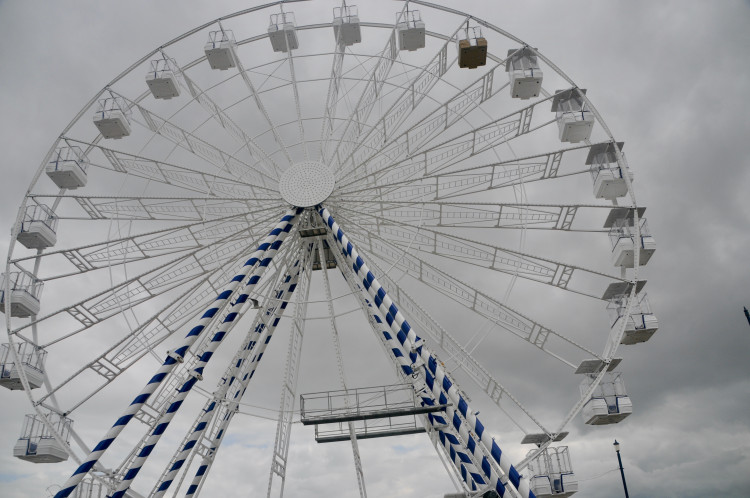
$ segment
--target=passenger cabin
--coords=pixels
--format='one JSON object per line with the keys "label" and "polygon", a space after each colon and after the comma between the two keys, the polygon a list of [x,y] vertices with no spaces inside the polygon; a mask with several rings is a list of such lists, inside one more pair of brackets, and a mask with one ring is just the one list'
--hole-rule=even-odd
{"label": "passenger cabin", "polygon": [[[656,243],[648,228],[646,219],[642,217],[646,208],[638,208],[638,231],[634,223],[634,208],[614,208],[610,213],[605,223],[604,227],[609,229],[609,235],[612,248],[612,262],[614,266],[633,268],[635,263],[636,244],[639,249],[639,267],[647,264],[654,253],[656,248]],[[640,237],[637,236],[640,230]]]}
{"label": "passenger cabin", "polygon": [[[21,436],[16,443],[13,450],[13,455],[20,459],[35,463],[55,463],[64,461],[68,459],[68,453],[65,446],[58,442],[53,436],[51,431],[37,414],[26,415],[24,427]],[[56,432],[60,435],[67,445],[69,439],[72,420],[54,413],[48,413],[47,418],[52,424]]]}
{"label": "passenger cabin", "polygon": [[[607,372],[599,385],[595,389],[584,405],[581,411],[582,417],[585,423],[591,425],[606,425],[620,422],[632,413],[632,403],[626,392],[620,373],[614,372]],[[580,386],[582,397],[596,378],[596,374],[590,374],[585,376]]]}
{"label": "passenger cabin", "polygon": [[333,25],[335,39],[340,46],[349,46],[361,42],[361,36],[360,23],[358,15],[358,10],[356,6],[345,6],[341,7],[337,7],[333,9],[334,14]]}
{"label": "passenger cabin", "polygon": [[594,122],[594,117],[592,112],[588,109],[584,96],[587,93],[585,89],[572,88],[567,90],[557,90],[553,98],[552,105],[552,112],[556,112],[556,118],[559,130],[559,138],[562,142],[577,143],[589,139],[593,130]]}
{"label": "passenger cabin", "polygon": [[[528,470],[530,474],[530,488],[538,498],[548,497],[563,498],[571,496],[578,491],[578,481],[573,471],[567,446],[554,447],[550,446],[539,453],[536,457],[529,461]],[[538,450],[530,450],[526,457],[530,456]]]}
{"label": "passenger cabin", "polygon": [[539,96],[541,89],[543,78],[543,73],[540,69],[535,51],[529,47],[526,46],[519,49],[512,49],[508,51],[508,56],[506,60],[506,70],[509,75],[511,97],[525,100],[530,98]]}
{"label": "passenger cabin", "polygon": [[26,207],[26,209],[17,238],[18,242],[30,249],[44,249],[53,246],[56,242],[56,231],[58,220],[53,211],[45,205],[39,204],[33,204]]}
{"label": "passenger cabin", "polygon": [[421,15],[419,11],[406,11],[405,19],[397,23],[396,27],[399,46],[399,50],[415,51],[425,47],[425,24],[421,19]]}
{"label": "passenger cabin", "polygon": [[213,31],[209,33],[209,38],[204,48],[205,54],[210,66],[212,69],[225,70],[236,67],[236,63],[234,51],[235,43],[235,39],[232,30],[221,30],[219,31]]}
{"label": "passenger cabin", "polygon": [[[46,351],[28,342],[22,342],[12,345],[7,343],[0,345],[0,386],[4,387],[11,390],[18,390],[23,389],[23,385],[21,381],[21,372],[24,373],[31,389],[37,388],[41,386],[44,378],[43,375],[44,361],[46,356]],[[15,359],[11,348],[15,348],[18,361],[17,363]]]}
{"label": "passenger cabin", "polygon": [[[593,192],[595,197],[611,200],[627,195],[628,191],[627,183],[625,177],[627,175],[632,184],[633,178],[633,174],[629,169],[624,159],[624,153],[620,154],[623,160],[622,165],[618,163],[617,156],[615,149],[615,143],[610,142],[608,143],[596,144],[591,147],[585,164],[589,166],[593,182]],[[621,152],[624,143],[619,141],[616,145]]]}
{"label": "passenger cabin", "polygon": [[46,168],[46,174],[55,184],[58,188],[72,190],[86,185],[87,181],[87,171],[89,163],[81,148],[76,146],[69,147],[65,146],[57,148]]}
{"label": "passenger cabin", "polygon": [[299,48],[298,38],[296,32],[296,24],[293,12],[285,13],[283,12],[278,14],[272,14],[270,17],[270,24],[268,30],[269,37],[274,52],[287,52],[291,50]]}
{"label": "passenger cabin", "polygon": [[611,327],[613,330],[621,327],[625,323],[624,333],[620,343],[624,345],[631,345],[648,341],[651,337],[658,329],[658,321],[652,311],[646,292],[639,292],[634,299],[629,313],[626,313],[630,298],[629,292],[609,297],[608,301],[607,310],[610,317]]}
{"label": "passenger cabin", "polygon": [[487,51],[487,40],[482,36],[481,27],[470,27],[467,26],[464,30],[464,38],[458,40],[457,44],[458,48],[458,64],[460,68],[465,68],[474,69],[480,66],[486,65]]}
{"label": "passenger cabin", "polygon": [[167,100],[180,95],[180,90],[178,82],[176,78],[176,72],[173,64],[169,59],[164,58],[151,60],[151,69],[146,75],[146,80],[148,87],[155,99],[160,99]]}
{"label": "passenger cabin", "polygon": [[101,134],[105,138],[120,139],[130,135],[131,131],[129,118],[130,114],[130,110],[123,98],[112,96],[99,101],[98,107],[93,117],[94,123]]}
{"label": "passenger cabin", "polygon": [[23,271],[12,272],[8,274],[3,273],[0,279],[0,309],[7,314],[6,305],[6,279],[10,279],[10,306],[11,316],[23,318],[38,314],[40,307],[40,297],[43,286],[43,282],[37,279],[29,272]]}

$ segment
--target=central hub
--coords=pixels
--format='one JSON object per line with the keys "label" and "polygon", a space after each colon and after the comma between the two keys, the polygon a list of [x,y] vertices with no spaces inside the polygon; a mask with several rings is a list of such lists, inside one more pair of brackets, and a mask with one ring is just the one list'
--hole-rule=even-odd
{"label": "central hub", "polygon": [[316,161],[305,161],[294,164],[282,173],[279,182],[279,190],[283,199],[294,206],[303,208],[315,206],[327,199],[332,192],[335,185],[333,173],[326,165]]}

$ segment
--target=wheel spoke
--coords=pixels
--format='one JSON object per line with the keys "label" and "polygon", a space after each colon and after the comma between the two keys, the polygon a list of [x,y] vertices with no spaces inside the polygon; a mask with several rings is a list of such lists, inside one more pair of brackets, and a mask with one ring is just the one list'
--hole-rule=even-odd
{"label": "wheel spoke", "polygon": [[[365,163],[362,157],[353,157],[365,143],[371,146],[364,150],[364,154],[373,154],[372,144],[377,143],[379,150],[388,137],[384,134],[396,129],[421,102],[448,69],[447,59],[448,47],[454,37],[460,30],[465,21],[464,19],[458,27],[439,50],[423,68],[388,110],[384,112],[378,123],[364,136],[353,142],[348,142],[350,145],[339,153],[338,163],[342,165],[341,180],[345,180],[355,172],[355,167]],[[348,179],[343,185],[351,183]],[[379,133],[382,127],[383,134]]]}
{"label": "wheel spoke", "polygon": [[[569,359],[565,357],[569,348],[588,357],[598,355],[567,337],[543,325],[505,305],[473,286],[429,263],[417,255],[405,252],[399,248],[395,248],[385,240],[371,233],[366,238],[354,231],[352,237],[367,253],[389,265],[394,265],[415,279],[441,293],[450,299],[481,316],[485,317],[503,329],[522,339],[573,368],[577,366],[578,357]],[[351,226],[358,225],[352,221]]]}
{"label": "wheel spoke", "polygon": [[[11,261],[18,264],[39,258],[54,261],[51,265],[55,273],[44,273],[44,280],[49,281],[107,268],[111,269],[131,263],[159,257],[174,256],[186,252],[236,241],[255,239],[262,235],[262,228],[270,224],[277,214],[270,214],[264,219],[259,220],[256,226],[250,226],[243,220],[244,216],[232,216],[209,222],[198,222],[141,234],[113,239],[106,242],[90,244],[54,251],[45,252],[40,256],[28,256]],[[60,266],[62,259],[55,256],[63,256],[71,266]]]}
{"label": "wheel spoke", "polygon": [[578,212],[591,210],[593,214],[608,214],[612,209],[612,205],[552,205],[517,203],[492,203],[445,201],[415,201],[411,202],[397,201],[369,201],[352,198],[348,201],[339,198],[340,203],[353,206],[348,210],[360,214],[358,220],[363,224],[376,224],[373,215],[395,223],[404,223],[430,227],[485,229],[517,229],[586,232],[609,232],[602,225],[596,226],[588,220],[585,226],[572,226]]}
{"label": "wheel spoke", "polygon": [[[343,127],[341,135],[331,156],[334,164],[332,168],[336,174],[341,166],[340,157],[348,155],[347,148],[354,146],[359,140],[363,133],[360,123],[365,123],[368,119],[378,100],[384,84],[392,68],[398,52],[396,44],[395,27],[388,38],[384,48],[380,52],[376,63],[367,77],[363,78],[366,84]],[[405,6],[401,12],[401,17],[406,8]],[[337,46],[342,45],[337,39]]]}
{"label": "wheel spoke", "polygon": [[61,220],[138,220],[161,221],[189,221],[214,220],[231,216],[245,215],[249,223],[256,223],[271,209],[279,210],[284,204],[279,201],[273,202],[263,198],[255,199],[222,198],[212,197],[139,197],[135,196],[109,197],[74,195],[50,195],[34,194],[29,197],[41,201],[48,199],[55,201],[73,200],[83,212],[63,213],[56,217]]}
{"label": "wheel spoke", "polygon": [[194,168],[169,163],[133,154],[122,152],[99,145],[71,138],[64,137],[65,142],[71,145],[78,145],[86,147],[90,151],[99,151],[106,161],[94,162],[89,152],[89,159],[94,167],[142,178],[167,185],[171,185],[185,190],[203,193],[207,195],[245,197],[274,199],[275,190],[234,176],[211,173]]}
{"label": "wheel spoke", "polygon": [[[202,107],[217,121],[220,126],[226,130],[236,139],[247,148],[250,153],[261,158],[262,162],[266,169],[265,173],[277,179],[280,168],[255,140],[248,136],[241,127],[234,122],[221,107],[210,98],[208,94],[199,87],[197,83],[190,78],[184,71],[180,70],[180,73],[184,79],[185,85],[195,101],[199,102]],[[162,52],[166,58],[166,53]]]}
{"label": "wheel spoke", "polygon": [[138,103],[130,101],[129,105],[138,110],[141,118],[134,116],[133,120],[137,123],[155,134],[161,136],[218,168],[218,171],[224,171],[232,176],[243,180],[247,178],[251,181],[265,187],[273,186],[274,181],[267,178],[266,174],[253,166],[227,153],[166,119],[159,116]]}
{"label": "wheel spoke", "polygon": [[[464,263],[512,275],[591,297],[595,299],[601,299],[605,289],[604,283],[608,285],[617,282],[628,282],[625,279],[580,266],[552,260],[516,250],[485,243],[462,236],[445,233],[422,226],[415,226],[385,219],[373,215],[372,217],[379,229],[377,233],[395,247],[405,250],[416,250],[423,253],[436,255],[455,262]],[[600,284],[601,290],[596,294],[570,285],[573,274],[585,273],[589,276],[601,277],[605,282]],[[340,208],[343,216],[357,215],[353,210]]]}
{"label": "wheel spoke", "polygon": [[[366,166],[358,168],[358,174],[343,185],[345,187],[357,183],[375,184],[377,179],[389,173],[389,178],[407,178],[418,172],[433,174],[444,170],[463,161],[548,125],[556,121],[552,119],[532,127],[531,123],[535,107],[548,100],[543,100],[532,104],[522,109],[472,129],[448,140],[425,147],[418,147],[411,142],[410,136],[418,136],[417,131],[409,130],[395,139],[393,145],[371,151],[371,157],[360,162]],[[427,131],[432,123],[426,123]]]}
{"label": "wheel spoke", "polygon": [[[388,176],[378,178],[377,185],[340,190],[339,196],[355,195],[368,195],[368,198],[386,200],[439,200],[455,197],[462,197],[490,190],[521,186],[535,181],[548,180],[566,176],[588,173],[588,169],[560,172],[561,161],[565,153],[591,147],[589,145],[577,147],[478,166],[472,166],[462,169],[423,175],[416,178],[401,180],[394,174],[395,179]],[[406,174],[411,175],[413,171]]]}

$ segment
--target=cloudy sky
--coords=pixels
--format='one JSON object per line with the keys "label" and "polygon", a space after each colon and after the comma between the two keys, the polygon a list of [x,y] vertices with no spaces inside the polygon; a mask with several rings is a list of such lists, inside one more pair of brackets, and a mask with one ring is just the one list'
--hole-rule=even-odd
{"label": "cloudy sky", "polygon": [[[693,1],[547,2],[487,2],[464,0],[462,9],[480,16],[536,46],[585,89],[617,138],[626,142],[629,163],[637,175],[636,187],[639,203],[648,207],[648,221],[660,247],[647,269],[649,295],[661,326],[655,337],[627,357],[627,386],[635,404],[634,414],[621,424],[592,429],[575,420],[569,441],[577,477],[581,480],[580,498],[618,496],[621,490],[612,440],[620,440],[631,496],[746,496],[750,485],[750,384],[750,329],[741,308],[750,305],[748,251],[750,244],[750,212],[745,193],[750,182],[750,161],[746,145],[750,132],[749,3]],[[248,5],[239,1],[127,2],[63,1],[42,3],[0,0],[0,28],[5,40],[0,47],[0,146],[5,180],[0,183],[0,218],[6,237],[0,239],[0,254],[7,253],[7,234],[32,176],[54,139],[93,94],[126,67],[157,46],[195,26]],[[362,448],[370,496],[390,495],[388,484],[396,482],[403,496],[439,496],[451,488],[430,448],[410,438]],[[70,462],[62,468],[21,462],[10,455],[29,404],[23,393],[1,391],[0,486],[4,497],[45,496],[47,486],[62,482],[72,469]],[[299,473],[288,486],[288,496],[356,495],[347,447],[320,453],[307,441],[292,447],[291,460]],[[253,485],[243,482],[242,467],[222,473],[212,489],[233,495],[243,488],[265,490],[269,452],[246,424],[239,432],[243,443],[225,450],[237,462],[263,462]],[[380,472],[395,472],[378,459],[414,466],[419,480]],[[263,431],[273,431],[273,425],[263,420],[252,422]],[[360,0],[360,11],[375,7],[376,2]],[[422,460],[433,466],[420,474]]]}

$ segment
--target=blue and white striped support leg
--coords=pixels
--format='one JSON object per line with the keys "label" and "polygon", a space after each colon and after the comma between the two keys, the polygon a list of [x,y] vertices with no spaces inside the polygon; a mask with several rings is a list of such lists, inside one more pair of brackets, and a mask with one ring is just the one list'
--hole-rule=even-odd
{"label": "blue and white striped support leg", "polygon": [[288,233],[291,228],[292,224],[300,210],[290,209],[259,246],[242,268],[239,274],[235,276],[201,317],[197,325],[193,327],[187,335],[184,344],[168,355],[161,367],[118,419],[74,473],[56,494],[54,498],[67,498],[85,476],[93,467],[133,417],[180,361],[188,350],[197,339],[216,314],[225,307],[230,297],[246,277],[258,264],[265,253],[282,233]]}
{"label": "blue and white striped support leg", "polygon": [[209,341],[196,366],[190,374],[190,378],[178,390],[167,410],[160,417],[141,450],[123,477],[116,491],[110,498],[123,498],[126,492],[166,430],[171,421],[196,383],[201,380],[204,369],[223,340],[231,331],[242,316],[242,309],[245,308],[251,292],[254,288],[280,247],[292,226],[291,221],[278,235],[277,239],[270,245],[256,270],[235,302],[231,304],[229,311],[219,329]]}
{"label": "blue and white striped support leg", "polygon": [[[300,273],[303,269],[300,265],[294,276],[287,275],[284,282],[284,289],[278,292],[275,297],[281,300],[281,304],[274,310],[270,319],[261,322],[256,328],[255,332],[259,334],[265,331],[265,339],[258,342],[251,360],[242,364],[242,375],[239,384],[235,389],[232,401],[237,405],[241,401],[263,355],[297,286]],[[219,426],[210,451],[209,455],[203,459],[186,493],[186,497],[193,497],[199,489],[212,463],[235,412],[234,410],[229,410]],[[267,310],[266,315],[271,311]]]}
{"label": "blue and white striped support leg", "polygon": [[529,482],[521,476],[487,431],[455,387],[445,375],[445,373],[428,349],[423,345],[409,324],[359,255],[356,249],[325,207],[320,207],[318,211],[335,238],[342,251],[351,264],[353,269],[373,299],[399,341],[407,351],[414,350],[427,365],[431,358],[434,363],[434,376],[443,387],[449,398],[457,407],[485,449],[508,477],[513,486],[517,489],[522,498],[535,498],[529,487]]}
{"label": "blue and white striped support leg", "polygon": [[[427,373],[427,382],[433,384],[433,390],[440,390],[442,395],[446,395],[454,404],[458,408],[457,413],[451,407],[451,423],[455,429],[469,437],[468,433],[469,429],[478,437],[480,442],[493,461],[497,463],[507,478],[522,497],[535,497],[530,489],[528,480],[522,478],[515,468],[490,435],[456,387],[446,374],[440,363],[432,353],[423,349],[422,355]],[[500,477],[495,472],[490,462],[480,449],[475,446],[472,451],[482,463],[482,469],[493,482]]]}
{"label": "blue and white striped support leg", "polygon": [[454,448],[460,447],[460,442],[456,436],[447,431],[439,430],[438,433],[439,440],[448,454],[451,461],[459,470],[461,477],[467,484],[470,491],[477,491],[478,487],[482,487],[485,483],[481,475],[469,471],[467,464],[476,469],[471,463],[466,454],[458,451]]}
{"label": "blue and white striped support leg", "polygon": [[[425,421],[438,431],[441,443],[444,447],[448,456],[468,488],[473,491],[477,490],[477,486],[484,486],[486,482],[476,465],[481,459],[472,461],[472,457],[456,435],[452,433],[449,425],[442,413],[434,413],[426,416]],[[400,368],[403,376],[411,381],[416,394],[421,398],[423,405],[434,405],[436,398],[420,376],[414,376],[410,358],[404,352],[401,345],[393,339],[389,327],[384,324],[379,314],[368,298],[363,298],[373,323],[380,329],[379,337],[389,351]],[[362,291],[361,286],[355,282],[358,290]],[[501,496],[505,492],[503,487],[502,491]],[[499,489],[496,485],[492,489]]]}
{"label": "blue and white striped support leg", "polygon": [[[472,461],[477,463],[482,470],[490,487],[502,497],[506,494],[507,476],[498,474],[497,470],[491,465],[487,455],[483,452],[481,447],[477,444],[475,439],[469,432],[464,421],[452,406],[450,404],[446,407],[445,414],[448,420],[442,420],[441,422],[450,424],[464,442],[463,446],[467,452],[471,455]],[[435,381],[434,377],[427,372],[426,375],[426,383],[441,404],[447,404],[448,402],[446,395]],[[475,466],[474,472],[481,472]]]}
{"label": "blue and white striped support leg", "polygon": [[[228,387],[233,385],[238,376],[241,375],[242,366],[246,363],[249,355],[258,341],[264,328],[273,319],[280,316],[296,287],[300,269],[298,260],[293,266],[293,273],[288,273],[283,279],[279,289],[274,294],[273,300],[264,307],[264,313],[258,313],[256,321],[244,343],[242,354],[234,361],[225,378],[222,396],[226,396]],[[166,492],[188,457],[191,451],[198,443],[210,421],[217,404],[216,398],[208,402],[201,416],[193,427],[193,431],[180,452],[175,457],[171,467],[168,472],[157,485],[156,490],[151,496],[155,498],[161,498]],[[277,310],[281,312],[277,316]],[[280,304],[279,299],[283,300]]]}

